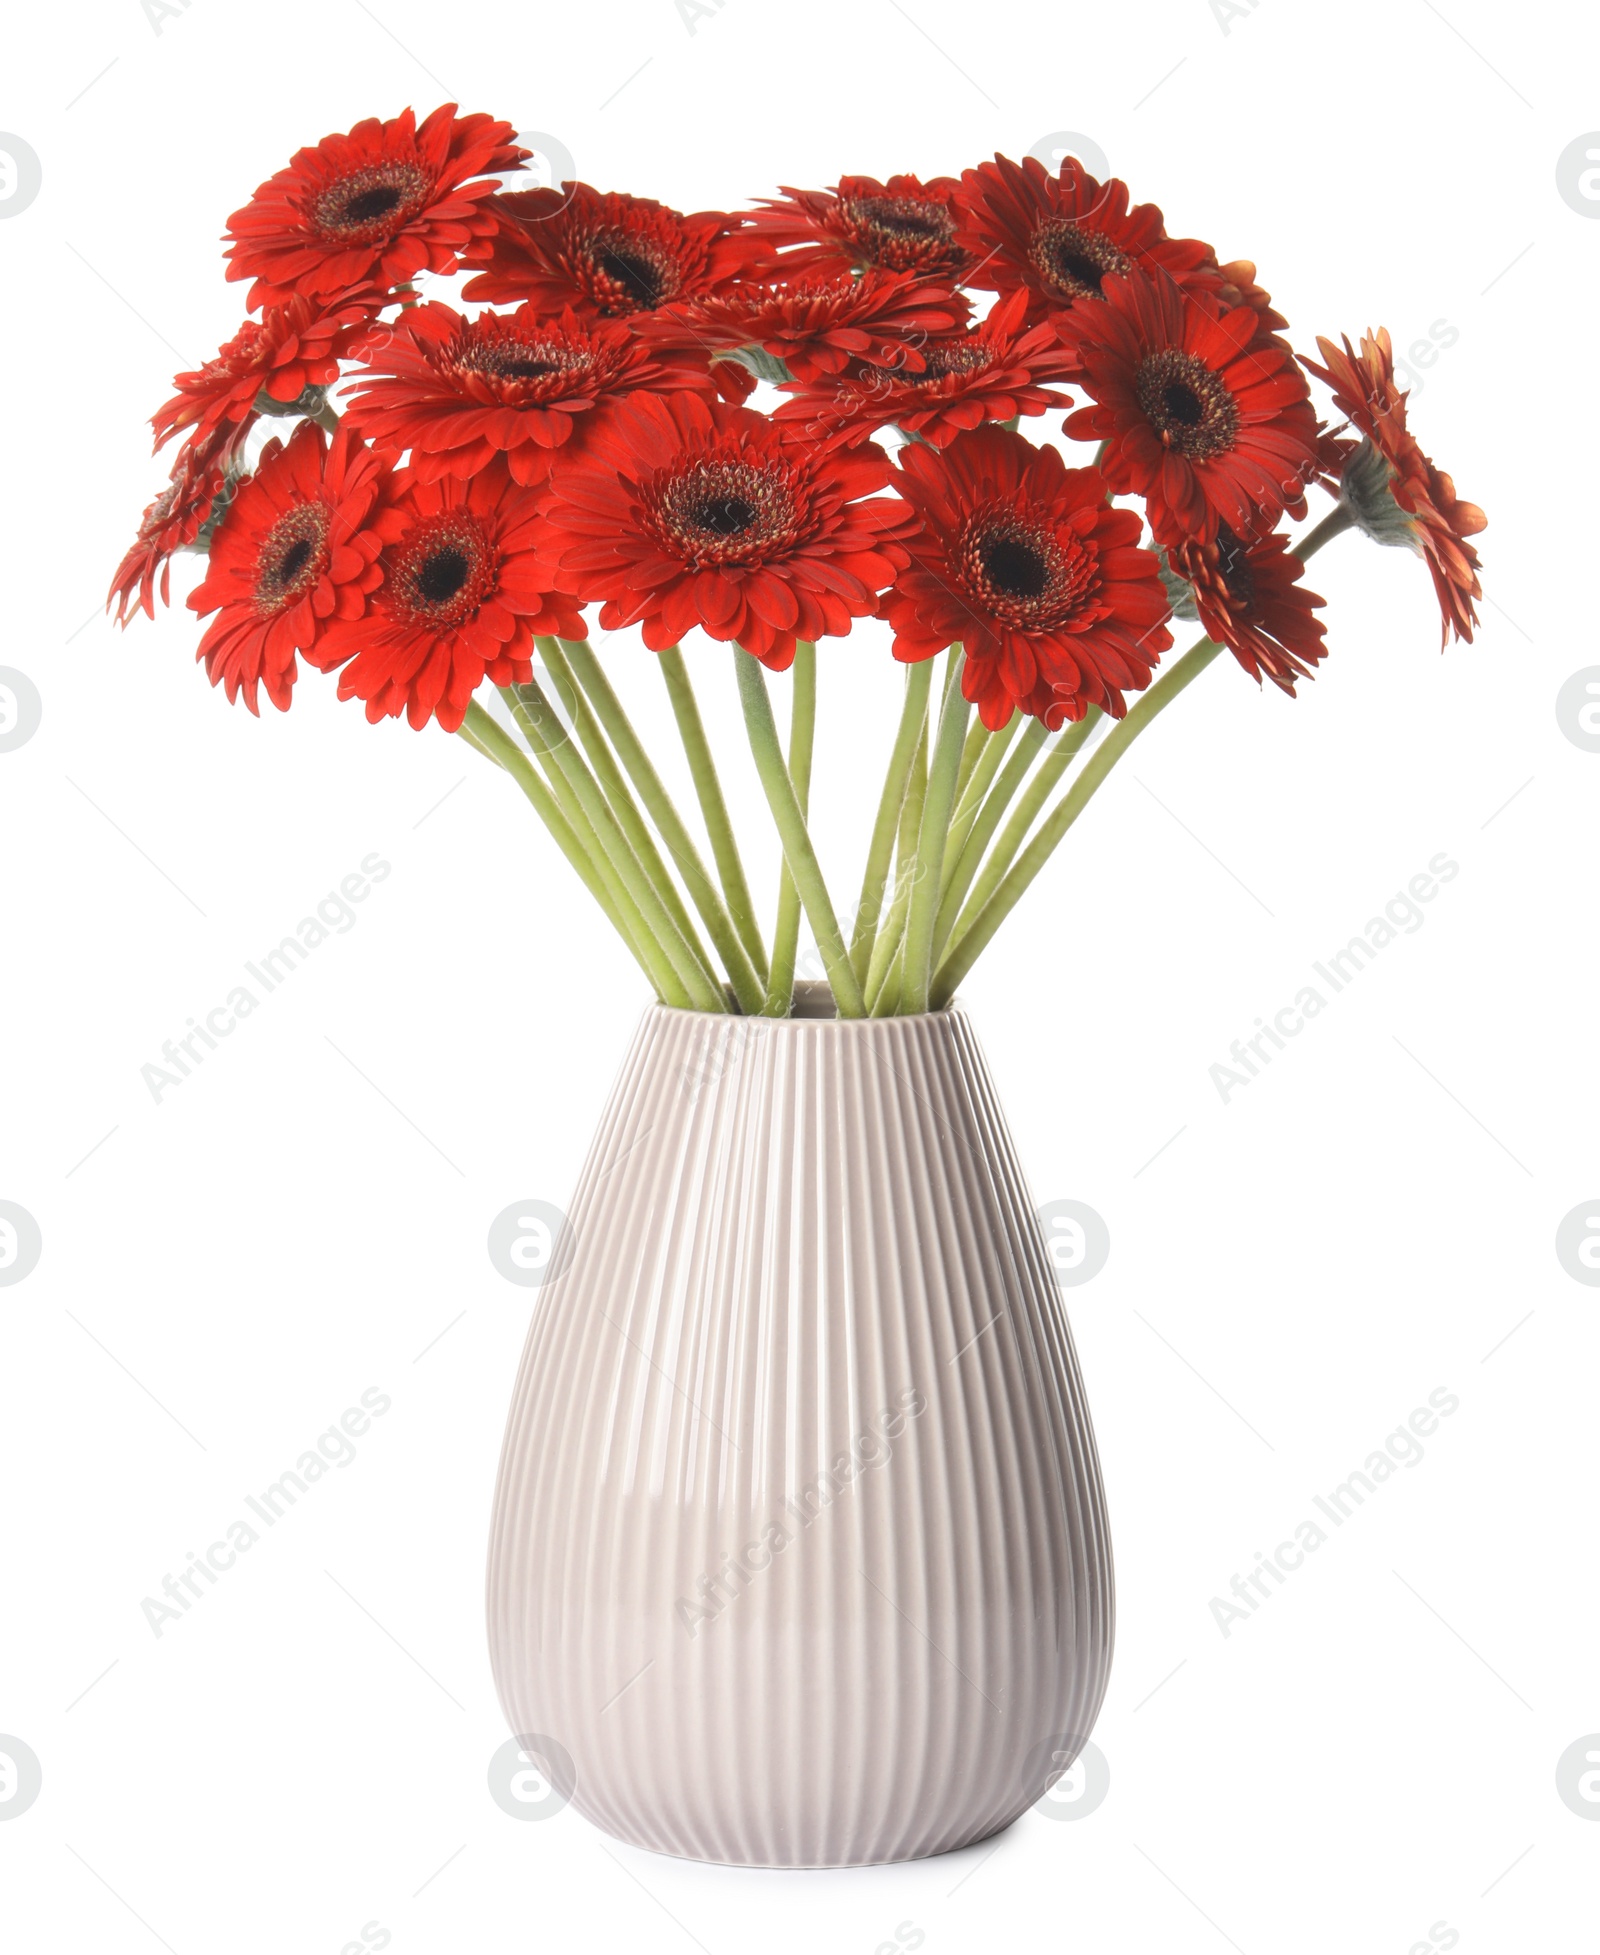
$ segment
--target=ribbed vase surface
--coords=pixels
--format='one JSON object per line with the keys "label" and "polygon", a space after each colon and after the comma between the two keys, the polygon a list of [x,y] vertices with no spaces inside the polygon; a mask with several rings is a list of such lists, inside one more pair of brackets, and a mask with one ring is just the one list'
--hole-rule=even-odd
{"label": "ribbed vase surface", "polygon": [[1107,1684],[1113,1629],[1112,1561],[1093,1433],[1060,1295],[980,1049],[962,1012],[875,1021],[725,1019],[658,1007],[645,1012],[570,1206],[564,1269],[539,1292],[508,1422],[495,1505],[488,1578],[490,1651],[510,1731],[572,1764],[572,1804],[610,1834],[645,1848],[712,1862],[789,1867],[884,1863],[940,1853],[995,1833],[1040,1797],[1088,1738]]}

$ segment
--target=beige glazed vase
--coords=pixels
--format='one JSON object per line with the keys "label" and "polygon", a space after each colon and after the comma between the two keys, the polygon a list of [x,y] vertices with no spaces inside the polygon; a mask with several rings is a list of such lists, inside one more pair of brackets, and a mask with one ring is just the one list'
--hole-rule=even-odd
{"label": "beige glazed vase", "polygon": [[1106,1689],[1113,1633],[1112,1568],[1101,1478],[1080,1376],[1048,1255],[976,1039],[961,1011],[862,1022],[832,1018],[826,987],[804,987],[795,1018],[774,1022],[650,1008],[628,1054],[572,1202],[562,1272],[540,1290],[507,1425],[493,1520],[488,1579],[489,1643],[509,1727],[592,1822],[625,1842],[692,1859],[775,1868],[879,1864],[946,1852],[994,1834],[1040,1798],[1086,1742]]}

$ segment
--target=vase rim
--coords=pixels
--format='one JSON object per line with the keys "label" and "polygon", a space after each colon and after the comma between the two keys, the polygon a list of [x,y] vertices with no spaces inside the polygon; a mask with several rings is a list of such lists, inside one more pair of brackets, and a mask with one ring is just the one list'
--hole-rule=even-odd
{"label": "vase rim", "polygon": [[930,1021],[947,1021],[961,1013],[962,1002],[958,997],[942,1009],[916,1014],[896,1014],[890,1017],[846,1019],[838,1015],[829,983],[824,980],[797,980],[794,987],[795,1008],[787,1018],[770,1018],[730,1011],[715,1013],[653,1001],[647,1010],[662,1017],[712,1020],[722,1018],[771,1027],[826,1024],[852,1030],[877,1028],[894,1023],[918,1023]]}

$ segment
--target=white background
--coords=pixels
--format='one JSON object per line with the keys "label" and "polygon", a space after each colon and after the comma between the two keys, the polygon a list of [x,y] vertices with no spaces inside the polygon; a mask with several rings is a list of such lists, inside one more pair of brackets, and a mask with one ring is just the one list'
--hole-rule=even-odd
{"label": "white background", "polygon": [[[1557,156],[1600,121],[1600,34],[1571,9],[1407,0],[1332,9],[1268,0],[1223,26],[1207,0],[1092,8],[841,0],[795,9],[731,0],[691,33],[673,0],[561,9],[413,0],[194,0],[155,27],[139,0],[11,11],[0,119],[43,159],[42,194],[0,226],[4,663],[43,693],[42,730],[0,763],[7,939],[0,1193],[39,1219],[43,1259],[0,1299],[0,1725],[43,1761],[43,1795],[0,1833],[0,1937],[17,1950],[327,1951],[387,1930],[394,1949],[788,1950],[963,1949],[1395,1951],[1456,1932],[1463,1953],[1588,1946],[1599,1832],[1557,1797],[1557,1757],[1600,1724],[1594,1531],[1600,1297],[1557,1263],[1556,1225],[1596,1193],[1593,842],[1600,759],[1562,736],[1556,691],[1600,655],[1591,626],[1599,228],[1557,196]],[[453,739],[366,723],[309,674],[291,713],[255,721],[205,686],[183,609],[117,636],[98,611],[109,575],[160,477],[142,420],[240,318],[216,242],[225,217],[296,148],[356,119],[454,98],[565,142],[585,179],[697,209],[856,171],[937,173],[1077,130],[1180,232],[1256,259],[1298,339],[1386,321],[1405,345],[1442,320],[1459,332],[1412,399],[1424,444],[1489,515],[1481,638],[1440,658],[1429,580],[1414,558],[1346,536],[1316,562],[1333,653],[1295,703],[1220,662],[1137,747],[966,989],[1038,1198],[1088,1201],[1110,1225],[1110,1264],[1068,1299],[1103,1451],[1120,1579],[1120,1646],[1100,1727],[1110,1796],[1072,1824],[1031,1813],[996,1842],[930,1863],[830,1875],[708,1869],[619,1847],[573,1813],[519,1825],[489,1800],[484,1771],[504,1735],[484,1652],[481,1561],[501,1424],[532,1298],[490,1267],[486,1227],[513,1200],[565,1201],[643,996],[631,967],[511,787]],[[841,892],[854,883],[899,679],[878,629],[824,649],[818,827]],[[373,850],[393,874],[193,1078],[155,1104],[139,1073]],[[1425,915],[1228,1105],[1207,1073],[1442,849],[1461,867]],[[158,1639],[140,1606],[372,1386],[393,1405],[328,1478]],[[1461,1408],[1285,1586],[1225,1638],[1209,1606],[1440,1386]],[[765,818],[729,712],[725,652],[692,652],[747,829]],[[649,655],[616,640],[610,663],[665,752]]]}

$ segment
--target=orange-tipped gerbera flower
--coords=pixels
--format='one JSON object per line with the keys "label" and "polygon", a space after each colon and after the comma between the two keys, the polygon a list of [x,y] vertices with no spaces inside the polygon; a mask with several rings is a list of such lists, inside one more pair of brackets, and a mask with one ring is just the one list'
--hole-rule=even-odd
{"label": "orange-tipped gerbera flower", "polygon": [[971,304],[947,283],[906,274],[870,271],[860,276],[844,272],[786,282],[763,282],[676,303],[640,321],[640,331],[651,344],[694,350],[711,359],[752,351],[781,364],[786,371],[773,377],[807,380],[842,372],[856,360],[920,371],[924,363],[919,349],[929,336],[946,335],[965,326]]}
{"label": "orange-tipped gerbera flower", "polygon": [[224,422],[238,423],[252,416],[262,395],[286,413],[313,388],[324,388],[337,379],[342,358],[348,357],[361,330],[383,306],[383,295],[370,291],[342,296],[325,307],[296,295],[284,306],[268,306],[260,321],[246,320],[232,339],[199,369],[175,376],[176,394],[152,417],[157,449],[176,433],[190,426],[203,435]]}
{"label": "orange-tipped gerbera flower", "polygon": [[[1478,620],[1473,601],[1481,597],[1479,553],[1466,539],[1487,527],[1483,510],[1457,498],[1451,478],[1437,469],[1407,428],[1406,397],[1395,385],[1392,343],[1387,329],[1365,334],[1358,355],[1345,335],[1340,346],[1318,336],[1325,367],[1303,358],[1302,363],[1329,386],[1337,403],[1387,466],[1387,482],[1367,479],[1376,474],[1358,453],[1346,463],[1342,498],[1359,525],[1382,542],[1404,541],[1427,560],[1442,615],[1442,645],[1452,633],[1470,643]],[[1385,494],[1400,511],[1399,521],[1386,520]]]}
{"label": "orange-tipped gerbera flower", "polygon": [[751,223],[762,238],[783,250],[783,275],[827,275],[861,269],[907,271],[944,280],[961,280],[971,262],[968,253],[956,242],[955,178],[926,180],[900,173],[883,182],[867,176],[846,176],[830,191],[810,191],[784,187],[781,198],[763,200]]}
{"label": "orange-tipped gerbera flower", "polygon": [[125,626],[136,609],[153,619],[156,576],[159,571],[161,602],[170,603],[170,560],[178,551],[194,543],[224,496],[242,440],[255,418],[253,414],[240,423],[219,425],[205,435],[192,438],[181,447],[171,469],[168,486],[146,507],[135,539],[116,571],[108,594],[107,609],[117,605],[117,622]]}
{"label": "orange-tipped gerbera flower", "polygon": [[347,416],[382,452],[410,450],[410,471],[422,481],[448,474],[468,478],[503,453],[515,480],[527,486],[541,481],[576,425],[600,405],[635,391],[712,390],[704,363],[657,359],[628,324],[600,319],[580,320],[571,310],[545,319],[531,303],[510,314],[485,313],[469,320],[445,304],[418,306],[369,336],[361,355],[374,377],[363,380],[346,402]]}
{"label": "orange-tipped gerbera flower", "polygon": [[1231,650],[1241,666],[1259,681],[1265,676],[1293,697],[1296,677],[1308,677],[1325,652],[1325,626],[1312,614],[1324,601],[1301,585],[1304,567],[1281,534],[1274,532],[1247,548],[1224,522],[1212,543],[1183,543],[1171,552],[1172,569],[1192,586],[1197,612],[1209,638]]}
{"label": "orange-tipped gerbera flower", "polygon": [[646,646],[664,651],[697,626],[716,639],[737,643],[775,671],[792,663],[797,640],[847,635],[853,618],[873,613],[878,594],[907,559],[896,539],[912,525],[904,505],[892,498],[872,498],[890,477],[887,460],[875,446],[839,455],[793,438],[762,414],[682,394],[635,397],[601,419],[572,460],[553,474],[545,511],[561,580],[584,598],[605,599],[600,622],[609,631],[639,623]]}
{"label": "orange-tipped gerbera flower", "polygon": [[894,628],[894,656],[908,663],[931,657],[957,641],[965,647],[963,690],[991,731],[1005,726],[1017,708],[1054,728],[1082,717],[1090,704],[1120,718],[1126,710],[1122,692],[1147,686],[1159,655],[1170,646],[1169,607],[1155,554],[1138,546],[1141,524],[1136,513],[1111,507],[1098,469],[1068,470],[1054,448],[1036,448],[1013,430],[989,427],[957,437],[942,453],[920,444],[904,449],[894,486],[921,517],[921,529],[908,540],[911,560],[879,607]]}
{"label": "orange-tipped gerbera flower", "polygon": [[1262,336],[1258,313],[1249,305],[1228,309],[1184,292],[1163,273],[1150,276],[1107,276],[1103,304],[1076,307],[1056,322],[1064,342],[1081,364],[1075,381],[1096,403],[1069,416],[1064,429],[1070,437],[1107,442],[1102,467],[1114,491],[1145,496],[1156,539],[1168,547],[1184,540],[1212,541],[1221,522],[1249,541],[1269,531],[1286,510],[1298,514],[1304,509],[1304,486],[1318,473],[1317,426],[1306,384],[1284,343]]}
{"label": "orange-tipped gerbera flower", "polygon": [[990,421],[1043,413],[1049,407],[1066,405],[1068,397],[1047,383],[1074,375],[1076,357],[1063,348],[1051,324],[1025,325],[1027,295],[1017,291],[1002,298],[980,324],[965,332],[927,339],[919,345],[920,366],[853,361],[843,375],[826,374],[785,388],[792,397],[777,409],[775,419],[829,445],[849,445],[867,439],[874,430],[892,424],[934,446],[943,446],[960,433]]}
{"label": "orange-tipped gerbera flower", "polygon": [[1182,288],[1215,291],[1222,282],[1210,247],[1200,241],[1168,237],[1159,207],[1131,204],[1126,185],[1116,178],[1100,183],[1074,157],[1066,156],[1054,178],[1034,156],[1019,164],[997,155],[994,160],[964,172],[957,200],[960,240],[975,260],[966,282],[1004,292],[1026,290],[1030,324],[1086,299],[1100,299],[1106,275],[1163,270]]}
{"label": "orange-tipped gerbera flower", "polygon": [[585,632],[579,602],[559,589],[537,547],[538,520],[533,494],[514,482],[498,459],[468,481],[447,477],[424,483],[407,470],[398,477],[397,513],[381,558],[383,582],[362,619],[332,624],[306,656],[323,671],[342,665],[338,697],[363,699],[369,722],[404,714],[417,730],[433,717],[450,733],[461,725],[473,694],[486,676],[498,685],[530,681],[532,640],[537,632],[579,639]]}
{"label": "orange-tipped gerbera flower", "polygon": [[387,123],[371,118],[296,153],[288,166],[258,188],[251,202],[229,219],[229,279],[253,278],[248,309],[301,296],[322,299],[370,283],[386,293],[424,269],[443,274],[485,256],[494,225],[484,202],[498,187],[497,176],[521,162],[529,152],[514,145],[512,125],[478,113],[459,118],[452,103],[435,111],[419,127],[411,108]]}
{"label": "orange-tipped gerbera flower", "polygon": [[231,703],[242,694],[249,711],[259,714],[258,687],[279,710],[287,710],[298,669],[296,652],[310,654],[329,626],[361,617],[383,574],[376,563],[385,539],[395,533],[397,518],[388,504],[393,479],[384,464],[343,426],[330,444],[319,427],[304,420],[287,442],[269,442],[253,475],[241,485],[212,541],[206,577],[187,600],[197,614],[221,613],[207,630],[198,651],[213,685],[222,684]]}
{"label": "orange-tipped gerbera flower", "polygon": [[1250,260],[1237,260],[1221,265],[1209,265],[1206,269],[1214,269],[1221,281],[1216,295],[1224,306],[1248,305],[1257,312],[1263,328],[1269,332],[1287,331],[1288,322],[1273,306],[1270,293],[1260,286],[1256,278],[1256,265]]}
{"label": "orange-tipped gerbera flower", "polygon": [[742,278],[762,276],[772,256],[754,237],[743,214],[704,212],[685,215],[651,199],[601,192],[579,182],[497,196],[491,206],[498,228],[487,267],[463,289],[467,299],[532,304],[547,314],[569,306],[590,317],[623,317],[647,312],[680,299],[720,291]]}

